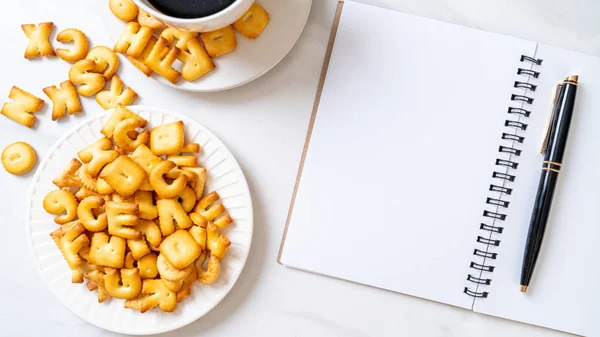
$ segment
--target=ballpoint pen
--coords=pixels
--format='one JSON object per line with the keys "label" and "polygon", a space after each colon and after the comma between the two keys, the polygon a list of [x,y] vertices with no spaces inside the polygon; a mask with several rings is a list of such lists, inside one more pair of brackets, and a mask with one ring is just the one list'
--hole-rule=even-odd
{"label": "ballpoint pen", "polygon": [[554,193],[561,168],[570,126],[578,83],[578,75],[568,77],[556,87],[554,101],[551,110],[551,115],[541,151],[544,155],[541,175],[530,222],[524,256],[520,283],[522,292],[527,292],[539,254],[551,207]]}

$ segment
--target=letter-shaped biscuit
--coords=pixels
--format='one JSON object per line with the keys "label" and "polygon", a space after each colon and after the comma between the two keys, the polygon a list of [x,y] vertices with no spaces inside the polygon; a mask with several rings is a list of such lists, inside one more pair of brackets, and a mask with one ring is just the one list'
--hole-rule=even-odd
{"label": "letter-shaped biscuit", "polygon": [[156,43],[158,39],[154,36],[152,36],[142,52],[139,57],[135,58],[128,56],[128,58],[133,65],[143,72],[146,76],[150,76],[153,72],[148,66],[144,64],[144,62],[150,54]]}
{"label": "letter-shaped biscuit", "polygon": [[69,79],[74,84],[81,85],[78,89],[78,93],[83,96],[92,96],[102,90],[105,84],[105,80],[102,74],[95,73],[93,72],[97,66],[93,60],[87,59],[83,59],[72,65],[69,71]]}
{"label": "letter-shaped biscuit", "polygon": [[122,268],[124,263],[126,240],[117,236],[111,236],[109,242],[109,236],[103,232],[95,232],[92,237],[90,250],[88,258],[88,262],[91,264],[115,268]]}
{"label": "letter-shaped biscuit", "polygon": [[137,6],[130,0],[109,0],[109,7],[112,13],[118,18],[123,21],[128,22],[133,20],[136,18],[138,10]]}
{"label": "letter-shaped biscuit", "polygon": [[160,229],[164,237],[171,234],[176,230],[175,222],[178,228],[185,229],[190,228],[193,224],[191,220],[179,202],[175,199],[159,199],[157,201]]}
{"label": "letter-shaped biscuit", "polygon": [[182,281],[183,285],[181,289],[177,292],[177,302],[180,302],[191,294],[191,289],[193,284],[197,279],[197,275],[195,271],[193,272],[195,273],[190,274],[187,278]]}
{"label": "letter-shaped biscuit", "polygon": [[140,271],[140,277],[143,279],[153,279],[158,276],[157,261],[157,255],[153,253],[145,255],[138,261],[138,268]]}
{"label": "letter-shaped biscuit", "polygon": [[112,142],[107,138],[100,138],[100,139],[84,148],[78,152],[78,156],[82,162],[87,164],[86,170],[90,175],[92,177],[97,177],[104,166],[116,160],[119,156],[118,152],[112,149]]}
{"label": "letter-shaped biscuit", "polygon": [[157,207],[154,203],[153,193],[150,191],[137,191],[135,194],[135,203],[137,203],[139,207],[139,217],[142,219],[152,220],[158,217],[158,211]]}
{"label": "letter-shaped biscuit", "polygon": [[177,39],[175,46],[182,51],[187,51],[186,48],[188,41],[195,39],[199,33],[181,30],[173,27],[167,27],[161,32],[160,37],[164,38],[168,43],[169,45],[172,44],[175,39]]}
{"label": "letter-shaped biscuit", "polygon": [[151,251],[145,239],[141,238],[143,239],[132,240],[134,239],[128,239],[127,241],[127,245],[131,252],[133,257],[136,261],[138,261],[144,256],[147,254],[151,253]]}
{"label": "letter-shaped biscuit", "polygon": [[171,169],[175,168],[175,164],[170,161],[166,160],[158,163],[152,171],[149,177],[150,183],[158,195],[162,198],[173,198],[177,196],[182,193],[185,188],[187,184],[187,178],[185,175],[181,175],[170,184],[166,182],[164,177]]}
{"label": "letter-shaped biscuit", "polygon": [[121,104],[117,104],[117,106],[103,127],[102,126],[101,132],[106,138],[112,138],[115,127],[122,121],[128,118],[135,118],[142,119],[142,118],[126,108]]}
{"label": "letter-shaped biscuit", "polygon": [[165,124],[155,127],[151,130],[150,144],[150,148],[155,155],[159,156],[169,154],[179,153],[184,144],[184,125],[182,121],[178,121],[171,123]]}
{"label": "letter-shaped biscuit", "polygon": [[123,90],[124,86],[122,80],[118,76],[114,76],[111,80],[110,90],[106,90],[99,92],[96,96],[96,100],[101,107],[106,110],[113,108],[116,108],[117,104],[122,104],[124,106],[130,105],[134,102],[137,97],[137,93],[132,89],[128,87]]}
{"label": "letter-shaped biscuit", "polygon": [[223,28],[215,31],[200,33],[200,39],[206,51],[210,57],[215,58],[224,55],[233,51],[236,49],[237,45],[236,37],[232,26],[227,26]]}
{"label": "letter-shaped biscuit", "polygon": [[39,111],[44,104],[43,100],[13,85],[9,94],[9,98],[13,101],[4,103],[0,113],[5,116],[29,128],[32,127],[36,119],[31,113]]}
{"label": "letter-shaped biscuit", "polygon": [[178,269],[172,266],[165,258],[161,253],[157,258],[157,268],[161,278],[165,280],[172,281],[179,281],[184,279],[189,276],[189,274],[194,272],[194,266],[190,265],[182,269]]}
{"label": "letter-shaped biscuit", "polygon": [[215,256],[211,254],[209,258],[206,271],[203,267],[204,262],[206,258],[206,254],[203,253],[196,261],[194,264],[196,269],[198,280],[200,283],[207,285],[213,284],[218,278],[220,274],[220,260]]}
{"label": "letter-shaped biscuit", "polygon": [[146,172],[130,158],[125,155],[121,155],[111,163],[101,172],[100,177],[105,180],[109,185],[113,187],[118,194],[125,197],[132,196],[147,178]]}
{"label": "letter-shaped biscuit", "polygon": [[176,297],[176,293],[167,289],[162,280],[150,280],[148,279],[143,281],[142,294],[148,295],[143,300],[141,308],[142,313],[155,307],[159,306],[162,311],[167,312],[171,312],[175,310],[177,304]]}
{"label": "letter-shaped biscuit", "polygon": [[68,165],[53,181],[56,186],[60,188],[69,187],[81,187],[81,183],[76,173],[81,166],[82,165],[80,161],[74,158],[72,158]]}
{"label": "letter-shaped biscuit", "polygon": [[70,114],[76,114],[82,112],[79,96],[74,85],[69,81],[65,81],[60,84],[60,90],[55,86],[50,86],[43,89],[44,93],[49,97],[53,104],[52,115],[52,120],[56,120],[64,117],[67,111]]}
{"label": "letter-shaped biscuit", "polygon": [[235,22],[233,23],[233,27],[240,33],[248,38],[253,39],[257,38],[268,24],[270,19],[268,12],[261,6],[255,2],[245,14]]}
{"label": "letter-shaped biscuit", "polygon": [[161,256],[164,256],[168,263],[177,269],[183,269],[193,264],[193,263],[200,255],[202,253],[200,245],[196,242],[189,232],[184,230],[179,230],[164,239],[160,246],[160,250]]}
{"label": "letter-shaped biscuit", "polygon": [[[108,225],[107,215],[103,208],[105,201],[103,197],[97,196],[89,196],[82,200],[78,206],[77,210],[77,214],[83,226],[89,231],[93,232],[97,232],[102,231],[106,229]],[[93,210],[100,210],[97,216],[94,214]]]}
{"label": "letter-shaped biscuit", "polygon": [[128,22],[123,32],[117,41],[113,49],[116,52],[135,58],[140,56],[144,48],[152,35],[152,28],[143,26],[135,22]]}
{"label": "letter-shaped biscuit", "polygon": [[197,200],[201,199],[204,193],[204,188],[207,176],[206,169],[201,167],[183,167],[182,169],[188,172],[193,173],[197,176],[191,183],[187,182],[193,187]]}
{"label": "letter-shaped biscuit", "polygon": [[92,60],[96,63],[96,67],[93,70],[93,72],[102,74],[106,81],[110,80],[113,77],[117,70],[119,65],[119,59],[116,53],[111,49],[105,46],[97,46],[92,48],[86,57],[86,59]]}
{"label": "letter-shaped biscuit", "polygon": [[149,27],[153,29],[158,29],[164,27],[164,23],[151,16],[146,12],[141,9],[138,9],[138,11],[137,20],[140,25]]}
{"label": "letter-shaped biscuit", "polygon": [[138,128],[142,128],[146,126],[146,121],[142,119],[136,118],[128,118],[118,123],[113,132],[113,140],[115,141],[116,145],[126,151],[133,151],[137,149],[140,145],[145,145],[149,142],[150,135],[149,131],[145,130],[137,134],[134,139],[130,138],[129,133],[136,130]]}
{"label": "letter-shaped biscuit", "polygon": [[211,192],[200,200],[189,215],[193,222],[197,225],[204,227],[206,226],[207,221],[214,221],[214,223],[219,229],[223,229],[233,222],[229,214],[223,214],[227,211],[222,203],[216,203],[220,198],[217,192]]}
{"label": "letter-shaped biscuit", "polygon": [[141,219],[137,225],[133,227],[143,233],[145,239],[151,249],[157,252],[162,241],[162,234],[159,225],[154,222],[149,220]]}
{"label": "letter-shaped biscuit", "polygon": [[182,153],[199,153],[200,151],[200,145],[197,143],[185,143],[182,149],[181,150]]}
{"label": "letter-shaped biscuit", "polygon": [[96,289],[98,290],[98,303],[101,303],[106,300],[110,298],[110,295],[107,290],[105,286],[105,275],[102,271],[98,270],[93,270],[84,274],[84,278],[88,279],[88,288],[90,291]]}
{"label": "letter-shaped biscuit", "polygon": [[88,40],[85,34],[81,31],[77,29],[73,28],[69,28],[60,32],[57,36],[57,41],[62,42],[73,42],[74,45],[72,50],[60,48],[56,49],[56,53],[59,57],[65,61],[73,63],[78,61],[84,59],[88,51]]}
{"label": "letter-shaped biscuit", "polygon": [[215,65],[210,57],[204,49],[199,41],[195,39],[193,39],[187,42],[187,52],[182,52],[178,58],[183,62],[183,66],[181,72],[183,78],[188,81],[193,81],[201,77],[215,69]]}
{"label": "letter-shaped biscuit", "polygon": [[8,173],[16,175],[24,174],[33,168],[36,161],[36,154],[32,147],[27,142],[16,142],[9,145],[2,151],[1,158],[2,165]]}
{"label": "letter-shaped biscuit", "polygon": [[29,39],[28,45],[25,52],[24,57],[29,59],[41,56],[54,56],[55,54],[53,49],[49,41],[49,37],[53,28],[53,22],[42,22],[37,25],[31,24],[25,24],[21,25],[22,30]]}
{"label": "letter-shaped biscuit", "polygon": [[137,204],[123,203],[108,201],[105,206],[108,219],[108,230],[109,234],[126,239],[142,239],[142,233],[133,227],[138,224],[138,215],[139,209]]}
{"label": "letter-shaped biscuit", "polygon": [[187,186],[186,186],[184,190],[177,197],[178,202],[180,203],[185,212],[185,213],[189,213],[194,207],[196,203],[196,196],[194,191],[191,187]]}
{"label": "letter-shaped biscuit", "polygon": [[158,74],[162,76],[171,82],[175,84],[181,75],[179,71],[175,70],[172,66],[177,59],[181,51],[178,47],[173,47],[169,50],[167,41],[164,38],[160,37],[159,38],[148,55],[143,61],[145,65]]}
{"label": "letter-shaped biscuit", "polygon": [[73,220],[77,217],[77,210],[78,202],[73,193],[66,189],[61,189],[50,192],[46,195],[43,201],[43,207],[45,211],[51,214],[57,214],[66,213],[56,217],[54,220],[57,224],[64,224]]}
{"label": "letter-shaped biscuit", "polygon": [[60,251],[67,262],[69,266],[72,270],[76,269],[84,263],[84,260],[80,257],[79,252],[85,247],[89,247],[89,240],[85,233],[85,228],[81,224],[77,223],[68,230],[65,234],[60,237],[59,244]]}
{"label": "letter-shaped biscuit", "polygon": [[221,260],[222,260],[227,250],[231,243],[224,235],[219,233],[217,227],[213,223],[209,221],[207,228],[207,249],[210,253],[211,256],[215,256]]}
{"label": "letter-shaped biscuit", "polygon": [[202,251],[206,251],[207,229],[196,225],[191,227],[188,231],[190,234],[199,245],[200,246]]}
{"label": "letter-shaped biscuit", "polygon": [[182,174],[187,176],[188,183],[192,183],[196,179],[196,175],[192,172],[180,169],[183,167],[197,167],[198,163],[197,162],[197,157],[192,155],[193,156],[176,155],[172,154],[168,155],[166,159],[172,161],[176,164],[176,168],[173,169],[166,174],[167,178],[174,179],[178,177]]}
{"label": "letter-shaped biscuit", "polygon": [[128,269],[121,269],[119,274],[119,270],[110,268],[106,268],[105,285],[106,289],[111,296],[122,299],[132,299],[136,297],[141,293],[142,283],[140,276],[140,272],[138,268]]}

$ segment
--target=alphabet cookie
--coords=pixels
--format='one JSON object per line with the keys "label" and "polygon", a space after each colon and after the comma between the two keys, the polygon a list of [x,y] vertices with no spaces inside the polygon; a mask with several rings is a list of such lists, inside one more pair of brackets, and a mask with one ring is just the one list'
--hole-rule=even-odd
{"label": "alphabet cookie", "polygon": [[52,120],[57,120],[64,117],[66,113],[75,114],[82,112],[79,96],[73,83],[69,81],[65,81],[60,84],[60,90],[55,86],[47,87],[43,89],[44,93],[49,97],[53,104],[52,115]]}
{"label": "alphabet cookie", "polygon": [[130,105],[134,102],[137,97],[137,93],[129,87],[125,88],[122,81],[118,76],[114,76],[111,80],[110,90],[106,90],[99,92],[96,96],[96,100],[100,106],[106,110],[113,108],[116,108],[118,104],[122,104],[124,106]]}
{"label": "alphabet cookie", "polygon": [[235,22],[234,21],[233,27],[240,33],[246,37],[252,39],[256,39],[262,32],[269,22],[270,18],[268,12],[261,6],[260,6],[256,1],[244,15]]}
{"label": "alphabet cookie", "polygon": [[4,103],[0,113],[5,116],[27,127],[31,128],[36,120],[35,116],[31,114],[40,110],[44,103],[43,100],[27,92],[20,88],[13,86],[9,94],[9,98],[13,101]]}
{"label": "alphabet cookie", "polygon": [[29,40],[28,45],[24,54],[24,57],[29,59],[41,56],[55,56],[55,53],[49,41],[49,37],[52,31],[54,24],[51,22],[42,22],[37,25],[33,24],[24,24],[20,26]]}
{"label": "alphabet cookie", "polygon": [[94,61],[96,65],[93,72],[102,74],[105,80],[107,81],[111,79],[117,71],[119,64],[119,59],[115,52],[111,49],[105,46],[98,46],[91,49],[86,58]]}
{"label": "alphabet cookie", "polygon": [[58,215],[54,220],[57,224],[64,224],[73,220],[77,217],[77,212],[78,202],[73,193],[66,189],[59,189],[51,192],[46,195],[43,201],[43,207],[45,211],[51,214]]}
{"label": "alphabet cookie", "polygon": [[88,59],[84,59],[74,63],[69,72],[69,79],[74,84],[80,85],[78,89],[78,93],[83,96],[92,96],[102,90],[105,84],[105,80],[102,74],[95,73],[94,71],[98,65],[92,60]]}
{"label": "alphabet cookie", "polygon": [[127,22],[131,21],[135,19],[138,13],[138,9],[136,5],[130,0],[109,0],[109,7],[112,13],[118,18],[123,21]]}
{"label": "alphabet cookie", "polygon": [[62,42],[73,42],[73,46],[72,50],[60,48],[56,49],[56,54],[62,59],[68,62],[74,63],[85,58],[88,52],[88,40],[85,34],[81,31],[77,29],[73,28],[69,28],[60,32],[57,36],[57,41]]}
{"label": "alphabet cookie", "polygon": [[2,152],[1,161],[4,168],[9,174],[20,175],[26,173],[33,167],[36,161],[36,154],[32,147],[27,142],[16,142],[6,147]]}

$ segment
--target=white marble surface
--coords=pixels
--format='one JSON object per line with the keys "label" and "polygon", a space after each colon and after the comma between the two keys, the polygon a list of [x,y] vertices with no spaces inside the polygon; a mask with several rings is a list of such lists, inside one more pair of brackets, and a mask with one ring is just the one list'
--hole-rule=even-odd
{"label": "white marble surface", "polygon": [[[120,77],[140,94],[142,104],[167,107],[193,117],[214,131],[230,148],[244,169],[252,191],[255,208],[255,238],[247,266],[230,295],[213,311],[195,323],[166,335],[179,337],[192,336],[467,336],[560,336],[564,334],[544,329],[477,314],[457,308],[285,268],[275,262],[327,41],[336,0],[315,0],[306,30],[289,56],[271,72],[251,84],[226,92],[211,94],[191,94],[179,92],[147,79],[126,63],[120,70]],[[551,1],[543,0],[507,0],[503,1],[459,0],[362,0],[368,3],[500,33],[509,34],[600,56],[599,22],[600,4],[594,0]],[[12,177],[0,169],[2,229],[0,252],[4,265],[0,280],[0,336],[108,336],[112,334],[85,323],[64,308],[46,288],[33,266],[24,233],[24,200],[32,176]],[[57,59],[28,61],[21,57],[27,42],[19,24],[51,20],[60,28],[77,27],[87,33],[94,45],[110,44],[99,17],[93,13],[93,1],[60,0],[0,1],[0,39],[2,43],[0,59],[0,95],[5,99],[12,85],[17,85],[43,98],[42,87],[59,83],[67,78],[68,65]],[[81,118],[99,111],[93,99],[84,99],[85,114],[52,123],[47,107],[39,116],[40,121],[34,130],[29,130],[0,117],[0,149],[16,140],[28,141],[42,156],[59,135]],[[367,272],[370,266],[356,266]]]}

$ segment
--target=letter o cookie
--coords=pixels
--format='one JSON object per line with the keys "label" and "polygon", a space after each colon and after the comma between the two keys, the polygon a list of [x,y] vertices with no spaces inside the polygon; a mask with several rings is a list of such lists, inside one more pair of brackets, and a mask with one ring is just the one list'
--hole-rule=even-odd
{"label": "letter o cookie", "polygon": [[1,156],[1,162],[7,172],[11,174],[18,175],[28,172],[34,165],[36,161],[36,155],[34,150],[28,143],[22,142],[15,142],[4,149]]}

